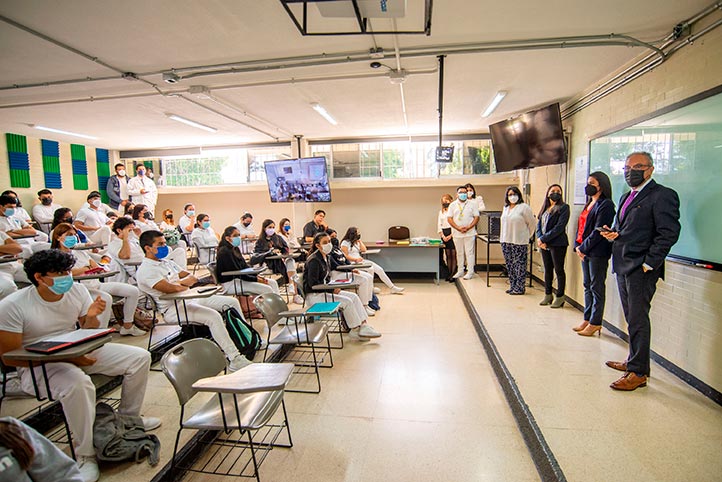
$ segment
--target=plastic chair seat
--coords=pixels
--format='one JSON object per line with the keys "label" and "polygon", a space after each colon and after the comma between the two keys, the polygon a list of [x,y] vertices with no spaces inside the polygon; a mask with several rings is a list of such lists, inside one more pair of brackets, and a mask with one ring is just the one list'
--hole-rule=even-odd
{"label": "plastic chair seat", "polygon": [[[249,394],[242,394],[236,395],[238,410],[241,422],[239,427],[233,394],[222,394],[223,402],[223,411],[221,407],[217,393],[188,419],[181,426],[186,429],[211,430],[238,429],[243,430],[247,429],[254,430],[261,428],[266,424],[277,410],[283,399],[283,390],[266,392],[257,392]],[[224,427],[223,418],[225,414],[226,425]]]}
{"label": "plastic chair seat", "polygon": [[328,326],[323,323],[316,323],[312,324],[308,324],[306,329],[303,325],[289,326],[285,327],[268,342],[270,344],[293,345],[299,343],[306,343],[317,344],[322,342],[328,333]]}

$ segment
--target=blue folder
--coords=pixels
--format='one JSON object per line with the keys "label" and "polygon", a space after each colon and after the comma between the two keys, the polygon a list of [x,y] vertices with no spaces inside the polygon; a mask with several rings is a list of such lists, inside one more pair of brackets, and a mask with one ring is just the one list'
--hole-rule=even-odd
{"label": "blue folder", "polygon": [[310,307],[305,313],[309,315],[332,314],[340,307],[340,302],[319,302]]}

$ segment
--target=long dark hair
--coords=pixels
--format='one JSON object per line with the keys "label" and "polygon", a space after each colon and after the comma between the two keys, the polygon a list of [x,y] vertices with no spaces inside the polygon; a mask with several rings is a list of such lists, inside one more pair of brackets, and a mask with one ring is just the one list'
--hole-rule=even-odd
{"label": "long dark hair", "polygon": [[133,209],[132,214],[132,219],[137,220],[139,219],[140,215],[140,214],[146,207],[146,205],[142,204],[136,204]]}
{"label": "long dark hair", "polygon": [[208,215],[201,213],[199,214],[198,215],[197,213],[195,226],[199,228],[202,228],[202,223],[205,219],[209,217]]}
{"label": "long dark hair", "polygon": [[259,240],[266,241],[270,242],[270,238],[266,235],[266,228],[272,224],[276,224],[275,223],[272,219],[265,219],[262,224],[261,232],[260,232],[259,236]]}
{"label": "long dark hair", "polygon": [[278,233],[288,237],[288,235],[283,229],[283,225],[288,222],[290,225],[290,219],[286,218],[282,218],[279,222],[277,230]]}
{"label": "long dark hair", "polygon": [[[612,189],[611,182],[609,178],[605,172],[597,171],[590,174],[589,177],[593,177],[599,184],[599,188],[601,191],[600,199],[604,198],[612,200]],[[591,197],[590,196],[585,206],[585,210],[591,201]]]}
{"label": "long dark hair", "polygon": [[342,242],[345,241],[349,241],[352,245],[357,242],[360,238],[358,232],[358,228],[354,226],[350,226],[347,230],[343,238],[342,237]]}
{"label": "long dark hair", "polygon": [[24,438],[21,428],[15,424],[3,420],[0,424],[0,445],[10,450],[13,456],[17,461],[21,469],[26,472],[30,466],[35,456],[35,452],[30,442]]}
{"label": "long dark hair", "polygon": [[471,196],[470,199],[472,199],[476,198],[476,190],[472,184],[471,183],[467,183],[465,186],[467,190],[467,194],[469,189],[470,189],[474,192],[474,196]]}
{"label": "long dark hair", "polygon": [[504,204],[505,206],[509,206],[508,195],[509,195],[509,191],[511,191],[517,195],[519,199],[517,203],[515,204],[520,204],[524,203],[523,197],[521,192],[517,186],[508,186],[505,191]]}
{"label": "long dark hair", "polygon": [[309,251],[309,256],[313,254],[317,251],[318,251],[317,245],[323,237],[327,237],[330,235],[324,231],[325,232],[320,232],[315,235],[313,239],[311,247]]}
{"label": "long dark hair", "polygon": [[71,209],[66,207],[62,207],[57,209],[54,213],[51,228],[52,230],[56,227],[61,223],[65,222],[64,218],[67,213],[72,213]]}
{"label": "long dark hair", "polygon": [[[555,187],[558,187],[562,193],[563,197],[563,191],[562,187],[558,184],[552,184],[547,189],[542,207],[538,215],[539,220],[545,211],[550,208],[551,202],[549,196],[550,190]],[[556,211],[565,204],[563,198],[552,208],[552,212]]]}

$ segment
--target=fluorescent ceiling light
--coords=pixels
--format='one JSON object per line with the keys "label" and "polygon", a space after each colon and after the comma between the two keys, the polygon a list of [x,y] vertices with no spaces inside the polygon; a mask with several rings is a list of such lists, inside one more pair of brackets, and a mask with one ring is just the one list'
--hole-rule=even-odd
{"label": "fluorescent ceiling light", "polygon": [[311,107],[318,113],[327,120],[327,121],[333,125],[337,125],[338,124],[336,120],[331,116],[325,108],[318,103],[311,103]]}
{"label": "fluorescent ceiling light", "polygon": [[494,111],[505,97],[508,93],[505,91],[498,91],[494,98],[483,113],[481,117],[485,118],[489,117]]}
{"label": "fluorescent ceiling light", "polygon": [[173,114],[166,114],[168,118],[185,124],[200,129],[210,132],[217,132],[218,129],[202,124],[180,116]]}
{"label": "fluorescent ceiling light", "polygon": [[94,140],[99,138],[97,137],[91,136],[72,132],[38,125],[31,125],[29,126],[39,130],[50,132],[61,134],[78,137],[86,139]]}

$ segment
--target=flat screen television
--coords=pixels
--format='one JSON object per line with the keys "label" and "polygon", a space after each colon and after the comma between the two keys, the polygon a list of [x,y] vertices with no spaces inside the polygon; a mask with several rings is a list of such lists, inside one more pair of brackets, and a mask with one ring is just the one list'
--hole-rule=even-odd
{"label": "flat screen television", "polygon": [[265,170],[271,202],[331,202],[331,194],[328,179],[326,161],[325,157],[294,159],[270,161],[264,163]]}
{"label": "flat screen television", "polygon": [[559,104],[555,103],[546,107],[528,112],[519,116],[496,123],[489,126],[496,169],[497,172],[505,172],[520,169],[566,163],[566,147],[562,127]]}
{"label": "flat screen television", "polygon": [[436,153],[435,158],[436,162],[440,162],[451,163],[453,160],[454,146],[437,146],[436,149]]}

